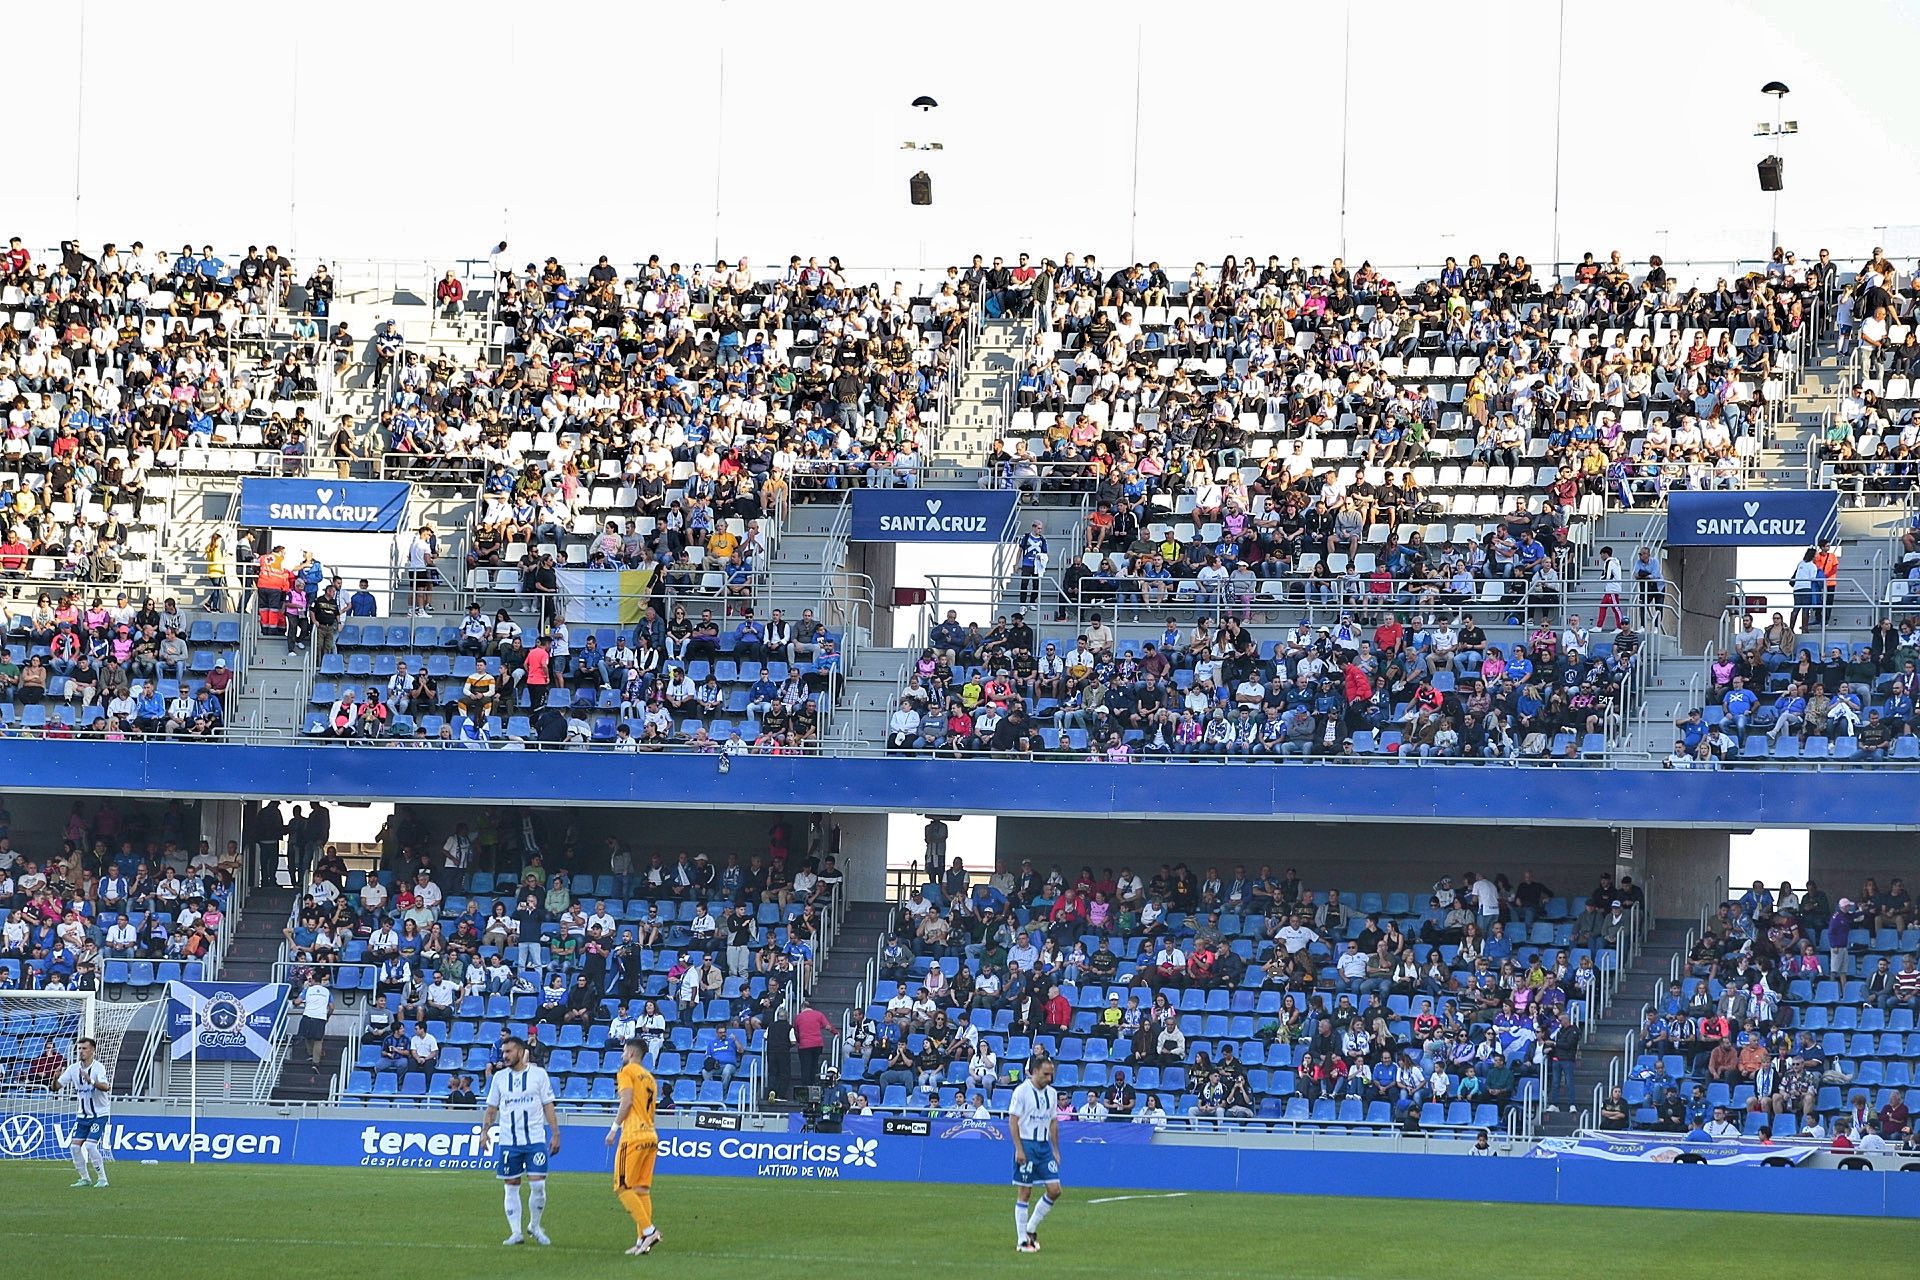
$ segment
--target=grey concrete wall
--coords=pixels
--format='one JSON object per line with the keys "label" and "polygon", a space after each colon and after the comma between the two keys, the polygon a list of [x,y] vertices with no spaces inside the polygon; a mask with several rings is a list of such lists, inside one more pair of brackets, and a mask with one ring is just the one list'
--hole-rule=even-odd
{"label": "grey concrete wall", "polygon": [[1717,639],[1719,624],[1729,593],[1729,580],[1735,576],[1737,549],[1712,547],[1668,548],[1665,572],[1670,584],[1678,584],[1681,603],[1681,641],[1684,652],[1697,655]]}
{"label": "grey concrete wall", "polygon": [[1613,866],[1614,837],[1607,829],[1511,829],[1423,824],[1351,824],[1202,821],[1111,821],[1095,823],[1052,819],[1001,818],[998,825],[996,864],[1008,868],[1029,857],[1041,868],[1056,864],[1068,869],[1131,866],[1146,876],[1164,862],[1186,861],[1191,868],[1271,865],[1277,873],[1291,866],[1315,889],[1421,893],[1443,875],[1457,877],[1466,871],[1503,872],[1515,880],[1526,869],[1559,893],[1582,893]]}
{"label": "grey concrete wall", "polygon": [[1895,875],[1904,879],[1910,893],[1920,886],[1920,842],[1908,834],[1813,830],[1809,834],[1809,876],[1832,898],[1857,895],[1865,879],[1874,877],[1883,888]]}
{"label": "grey concrete wall", "polygon": [[1717,906],[1719,894],[1724,893],[1730,853],[1730,833],[1721,831],[1678,829],[1638,829],[1635,840],[1635,861],[1645,870],[1655,917],[1692,918]]}
{"label": "grey concrete wall", "polygon": [[885,901],[888,897],[886,886],[889,815],[870,813],[831,814],[830,821],[839,831],[839,852],[836,860],[846,876],[851,901]]}

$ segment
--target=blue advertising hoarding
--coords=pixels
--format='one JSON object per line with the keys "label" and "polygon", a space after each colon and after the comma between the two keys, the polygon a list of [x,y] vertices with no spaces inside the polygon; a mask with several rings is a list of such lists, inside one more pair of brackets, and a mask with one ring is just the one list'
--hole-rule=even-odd
{"label": "blue advertising hoarding", "polygon": [[[1571,1204],[1899,1217],[1920,1216],[1920,1178],[1905,1176],[1915,1157],[1889,1154],[1860,1171],[1577,1159],[1527,1159],[1158,1143],[1079,1143],[1063,1153],[1062,1176],[1070,1187],[1213,1193],[1313,1194],[1525,1204]],[[303,1120],[275,1116],[202,1118],[193,1135],[183,1114],[114,1116],[103,1139],[117,1158],[176,1163],[194,1158],[214,1163],[429,1169],[480,1174],[494,1169],[476,1122],[413,1121],[372,1111],[362,1115]],[[878,1181],[1001,1185],[1011,1176],[1009,1150],[998,1142],[849,1134],[672,1130],[661,1133],[659,1176],[722,1176],[798,1181]],[[72,1123],[18,1112],[0,1127],[0,1156],[64,1159]],[[603,1174],[612,1170],[603,1124],[566,1124],[552,1171]]]}
{"label": "blue advertising hoarding", "polygon": [[986,543],[1003,541],[1008,535],[1018,494],[1014,490],[914,489],[855,489],[851,495],[851,540],[862,542]]}
{"label": "blue advertising hoarding", "polygon": [[324,477],[280,478],[245,476],[241,482],[239,525],[352,533],[392,533],[398,531],[406,513],[411,485],[402,481],[344,480]]}
{"label": "blue advertising hoarding", "polygon": [[1757,489],[1734,491],[1678,491],[1669,493],[1666,542],[1673,546],[1780,546],[1811,547],[1820,539],[1832,537],[1837,526],[1837,492],[1832,490],[1791,490]]}
{"label": "blue advertising hoarding", "polygon": [[208,1061],[264,1061],[272,1056],[271,1036],[276,1018],[287,999],[288,984],[175,981],[167,983],[166,1025],[173,1059],[195,1056]]}

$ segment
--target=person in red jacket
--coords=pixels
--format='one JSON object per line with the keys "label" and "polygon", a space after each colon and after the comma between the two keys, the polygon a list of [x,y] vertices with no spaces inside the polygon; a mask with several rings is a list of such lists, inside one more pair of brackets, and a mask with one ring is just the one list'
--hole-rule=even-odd
{"label": "person in red jacket", "polygon": [[440,307],[443,318],[450,320],[457,319],[465,296],[464,285],[456,276],[452,269],[448,269],[441,281],[437,283],[435,291],[436,301]]}
{"label": "person in red jacket", "polygon": [[1045,1006],[1044,1021],[1049,1032],[1065,1032],[1071,1025],[1073,1016],[1072,1007],[1058,985],[1050,987],[1050,994]]}
{"label": "person in red jacket", "polygon": [[839,1035],[839,1028],[808,1001],[793,1021],[794,1040],[801,1063],[801,1085],[810,1087],[818,1082],[822,1056],[827,1039]]}

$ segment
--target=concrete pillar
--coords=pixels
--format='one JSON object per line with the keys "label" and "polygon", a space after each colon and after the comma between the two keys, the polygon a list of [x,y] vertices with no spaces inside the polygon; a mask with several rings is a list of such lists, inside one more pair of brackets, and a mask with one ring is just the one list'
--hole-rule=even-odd
{"label": "concrete pillar", "polygon": [[891,543],[870,542],[851,544],[852,571],[868,576],[872,583],[875,605],[871,643],[875,647],[893,647],[896,643],[895,636],[912,637],[920,606],[910,606],[896,619],[893,593],[897,580],[897,547]]}
{"label": "concrete pillar", "polygon": [[200,836],[217,855],[223,853],[229,841],[241,841],[244,816],[244,802],[235,800],[205,800],[199,803]]}
{"label": "concrete pillar", "polygon": [[1712,830],[1643,828],[1635,830],[1636,880],[1643,871],[1647,878],[1649,900],[1655,918],[1691,919],[1716,908],[1725,892],[1730,855],[1730,832]]}
{"label": "concrete pillar", "polygon": [[1844,896],[1858,899],[1864,880],[1874,878],[1882,890],[1894,876],[1904,879],[1910,893],[1920,881],[1920,859],[1910,838],[1890,837],[1887,833],[1813,830],[1809,832],[1809,878],[1834,901]]}
{"label": "concrete pillar", "polygon": [[829,814],[828,823],[839,828],[839,851],[836,861],[844,873],[851,901],[887,901],[888,814],[861,812]]}
{"label": "concrete pillar", "polygon": [[1679,587],[1681,633],[1680,642],[1684,653],[1697,656],[1718,639],[1720,622],[1729,594],[1729,580],[1736,576],[1737,549],[1725,547],[1687,547],[1667,549],[1667,579]]}

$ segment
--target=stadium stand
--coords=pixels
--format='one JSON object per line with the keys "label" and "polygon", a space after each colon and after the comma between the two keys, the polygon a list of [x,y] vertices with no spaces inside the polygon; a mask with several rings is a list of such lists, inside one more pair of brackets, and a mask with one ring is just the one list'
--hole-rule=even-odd
{"label": "stadium stand", "polygon": [[1920,1052],[1913,1019],[1920,1005],[1919,916],[1903,881],[1895,877],[1884,884],[1869,878],[1855,895],[1834,898],[1814,883],[1770,890],[1761,881],[1718,908],[1690,938],[1682,976],[1660,986],[1640,1012],[1640,1029],[1628,1036],[1612,1107],[1596,1093],[1594,1108],[1602,1128],[1635,1128],[1684,1133],[1717,1121],[1752,1136],[1764,1126],[1775,1136],[1831,1141],[1836,1150],[1849,1150],[1872,1133],[1891,1145],[1911,1141],[1914,1132],[1905,1099]]}
{"label": "stadium stand", "polygon": [[704,854],[669,864],[658,855],[630,875],[547,872],[536,854],[521,873],[350,871],[336,858],[322,858],[286,929],[283,965],[298,980],[317,972],[364,1023],[336,1096],[348,1101],[443,1098],[462,1074],[483,1086],[505,1034],[529,1035],[568,1103],[613,1103],[619,1042],[636,1036],[648,1043],[648,1061],[675,1106],[740,1108],[758,1098],[768,1029],[794,993],[811,983],[841,880],[831,863],[797,865],[793,873],[757,855],[710,867]]}
{"label": "stadium stand", "polygon": [[[1423,1129],[1529,1127],[1555,1057],[1570,1063],[1591,1003],[1602,997],[1639,896],[1629,877],[1616,888],[1608,876],[1586,898],[1559,897],[1527,876],[1518,891],[1505,877],[1443,879],[1424,894],[1312,891],[1293,874],[1168,864],[1145,880],[1132,872],[1020,868],[1011,899],[991,883],[971,886],[958,863],[949,875],[913,891],[876,959],[874,1003],[851,1013],[845,1075],[865,1088],[880,1111],[940,1112],[971,1105],[948,1090],[983,1094],[990,1107],[1004,1108],[1014,1067],[1039,1050],[1060,1060],[1060,1087],[1078,1109],[1099,1098],[1100,1118],[1131,1119],[1151,1102],[1166,1117],[1371,1131],[1397,1123]],[[1571,1106],[1571,1073],[1560,1087]]]}
{"label": "stadium stand", "polygon": [[1389,586],[1388,592],[1341,607],[1331,626],[1304,616],[1278,636],[1229,615],[1218,627],[1204,615],[1183,629],[1171,616],[1160,631],[1108,627],[1097,610],[1083,631],[1036,632],[1019,613],[984,632],[951,619],[936,626],[909,673],[890,727],[889,748],[957,753],[1072,752],[1121,762],[1132,758],[1399,755],[1412,759],[1598,756],[1624,724],[1642,635],[1614,608],[1618,629],[1588,628],[1577,614],[1528,626],[1522,614],[1446,601],[1439,613],[1425,612],[1418,594]]}
{"label": "stadium stand", "polygon": [[227,944],[240,862],[238,849],[214,850],[203,840],[194,849],[182,806],[176,801],[157,810],[158,822],[139,812],[125,814],[111,801],[95,805],[91,814],[81,802],[74,803],[62,848],[38,857],[14,851],[10,841],[0,841],[0,988],[89,990],[111,999],[148,998],[167,982],[212,976]]}

